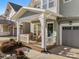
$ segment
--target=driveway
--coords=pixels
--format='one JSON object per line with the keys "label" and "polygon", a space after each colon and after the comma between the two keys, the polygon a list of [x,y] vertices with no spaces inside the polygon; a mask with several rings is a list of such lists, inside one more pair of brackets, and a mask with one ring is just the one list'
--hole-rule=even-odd
{"label": "driveway", "polygon": [[56,47],[53,49],[49,50],[49,54],[54,54],[60,56],[69,58],[74,59],[79,59],[79,49],[75,48],[68,47],[64,46],[58,46],[60,47]]}
{"label": "driveway", "polygon": [[50,50],[49,51],[46,55],[46,53],[41,53],[34,50],[32,50],[26,55],[32,59],[79,59],[79,49],[77,49],[69,47],[63,46],[58,46],[60,47],[56,47]]}

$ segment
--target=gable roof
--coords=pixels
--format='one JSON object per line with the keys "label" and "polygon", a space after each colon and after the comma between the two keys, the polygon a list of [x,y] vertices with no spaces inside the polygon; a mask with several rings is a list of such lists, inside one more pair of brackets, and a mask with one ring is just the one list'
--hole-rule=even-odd
{"label": "gable roof", "polygon": [[22,6],[19,5],[11,2],[9,2],[9,3],[15,11],[18,11]]}

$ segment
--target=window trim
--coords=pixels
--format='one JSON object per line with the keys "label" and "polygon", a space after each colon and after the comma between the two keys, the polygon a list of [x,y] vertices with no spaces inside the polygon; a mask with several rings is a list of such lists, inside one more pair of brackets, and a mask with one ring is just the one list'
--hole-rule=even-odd
{"label": "window trim", "polygon": [[67,1],[63,0],[64,3],[67,3],[72,1],[73,0],[69,0]]}

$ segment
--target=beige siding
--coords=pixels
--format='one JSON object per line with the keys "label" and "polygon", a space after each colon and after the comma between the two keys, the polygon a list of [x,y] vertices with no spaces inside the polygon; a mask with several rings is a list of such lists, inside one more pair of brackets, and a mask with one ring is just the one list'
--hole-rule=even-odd
{"label": "beige siding", "polygon": [[8,25],[6,24],[3,25],[3,30],[4,32],[8,32],[9,30],[8,29]]}

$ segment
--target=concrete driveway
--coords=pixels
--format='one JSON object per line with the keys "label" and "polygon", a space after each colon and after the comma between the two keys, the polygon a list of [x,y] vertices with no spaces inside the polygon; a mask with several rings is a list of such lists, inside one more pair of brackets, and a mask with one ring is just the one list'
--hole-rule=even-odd
{"label": "concrete driveway", "polygon": [[32,50],[26,55],[31,59],[79,59],[79,49],[77,49],[69,47],[63,46],[58,46],[60,47],[56,47],[50,50],[49,51],[46,55],[46,53],[41,53],[34,50]]}
{"label": "concrete driveway", "polygon": [[48,51],[50,52],[48,53],[52,54],[64,57],[74,59],[79,59],[79,49],[75,48],[68,47],[64,46],[60,46],[58,47],[57,47]]}

